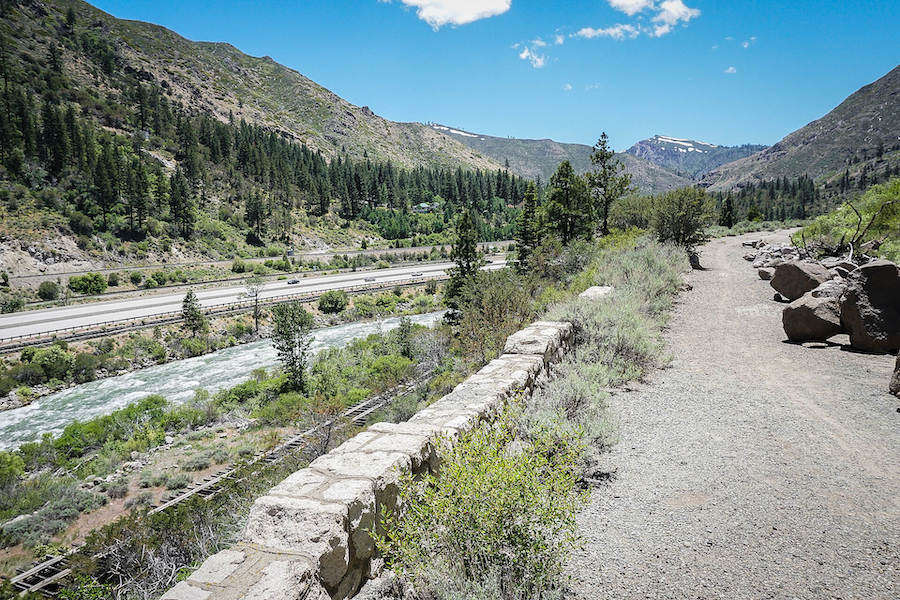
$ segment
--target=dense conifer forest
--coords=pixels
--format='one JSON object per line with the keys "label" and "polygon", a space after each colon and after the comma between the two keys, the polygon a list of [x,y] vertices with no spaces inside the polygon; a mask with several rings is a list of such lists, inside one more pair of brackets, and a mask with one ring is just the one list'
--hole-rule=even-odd
{"label": "dense conifer forest", "polygon": [[[383,160],[350,158],[342,153],[329,158],[282,132],[230,118],[227,123],[184,105],[149,73],[129,67],[101,28],[81,22],[71,8],[64,19],[46,16],[56,33],[41,55],[37,45],[16,35],[8,22],[0,28],[0,75],[3,85],[0,106],[0,195],[10,215],[30,203],[65,234],[70,229],[86,245],[93,234],[104,232],[119,240],[138,241],[148,238],[223,238],[232,230],[254,246],[277,240],[289,245],[298,220],[327,218],[336,227],[357,227],[389,240],[443,241],[442,235],[463,207],[475,209],[479,238],[484,241],[510,238],[527,183],[506,170],[484,171],[421,166],[410,170]],[[5,1],[2,9],[6,15],[18,3]]]}

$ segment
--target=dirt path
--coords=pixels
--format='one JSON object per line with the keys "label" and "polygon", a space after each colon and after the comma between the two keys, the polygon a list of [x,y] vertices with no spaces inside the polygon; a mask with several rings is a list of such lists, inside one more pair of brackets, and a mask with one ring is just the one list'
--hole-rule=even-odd
{"label": "dirt path", "polygon": [[684,294],[665,338],[674,363],[634,391],[615,395],[611,401],[620,423],[621,441],[606,459],[615,476],[608,486],[595,490],[579,522],[586,547],[572,561],[573,586],[579,598],[899,598],[900,590],[900,401],[886,393],[894,357],[861,355],[833,346],[814,349],[782,342],[781,306],[772,301],[772,290],[742,258],[741,240],[765,238],[784,240],[784,234],[754,235],[712,241],[704,250],[701,261],[708,270],[690,275],[693,290]]}

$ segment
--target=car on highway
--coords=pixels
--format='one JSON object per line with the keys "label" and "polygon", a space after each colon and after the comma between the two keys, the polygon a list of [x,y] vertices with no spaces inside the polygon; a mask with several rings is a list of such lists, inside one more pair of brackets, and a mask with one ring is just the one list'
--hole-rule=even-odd
{"label": "car on highway", "polygon": [[415,278],[422,277],[424,276],[423,273],[419,272],[415,272],[410,275]]}
{"label": "car on highway", "polygon": [[287,281],[287,284],[290,285],[298,284],[300,280],[295,278]]}
{"label": "car on highway", "polygon": [[373,277],[368,277],[364,279],[364,282],[371,283],[369,282],[374,282],[377,280]]}

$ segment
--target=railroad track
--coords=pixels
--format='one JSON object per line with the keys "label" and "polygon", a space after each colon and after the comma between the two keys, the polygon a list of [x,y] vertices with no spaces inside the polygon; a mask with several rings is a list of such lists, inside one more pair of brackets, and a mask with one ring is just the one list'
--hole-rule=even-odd
{"label": "railroad track", "polygon": [[[431,371],[411,381],[349,407],[340,414],[299,433],[292,435],[270,450],[257,452],[247,463],[232,464],[223,470],[191,485],[187,489],[151,508],[147,514],[152,515],[168,510],[195,496],[210,500],[223,490],[227,481],[241,481],[237,470],[258,464],[262,467],[272,466],[308,446],[311,437],[328,427],[339,426],[349,423],[355,426],[364,426],[371,415],[401,396],[412,391],[431,377]],[[23,595],[27,593],[39,593],[48,598],[55,598],[59,595],[61,581],[71,574],[71,558],[80,552],[76,549],[66,554],[54,556],[21,569],[9,580],[13,587]],[[103,560],[105,552],[93,556],[97,560]]]}

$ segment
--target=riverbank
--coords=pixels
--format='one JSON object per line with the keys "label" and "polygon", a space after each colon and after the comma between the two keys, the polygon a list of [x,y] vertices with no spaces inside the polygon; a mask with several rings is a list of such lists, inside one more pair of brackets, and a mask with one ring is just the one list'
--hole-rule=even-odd
{"label": "riverbank", "polygon": [[[26,349],[16,354],[0,359],[0,412],[26,406],[39,399],[90,382],[134,372],[153,366],[196,357],[269,337],[269,311],[262,309],[259,334],[255,332],[252,317],[247,314],[213,318],[205,332],[196,337],[187,337],[182,323],[153,328],[151,335],[131,332],[70,344],[58,343],[61,350],[70,354],[71,359],[56,355],[50,367],[35,365],[33,358],[35,351]],[[332,327],[342,324],[396,316],[422,314],[442,307],[443,299],[436,286],[424,285],[395,291],[353,296],[345,309],[329,315],[318,310],[315,302],[304,304],[314,315],[317,327]],[[60,370],[65,370],[66,377],[57,376]],[[53,371],[52,377],[48,377],[48,370]]]}
{"label": "riverbank", "polygon": [[[159,379],[144,381],[144,392],[163,391],[161,384],[191,391],[167,400],[158,395],[131,402],[111,414],[108,409],[124,401],[121,391],[105,390],[106,407],[94,406],[107,416],[64,429],[62,434],[23,446],[14,454],[24,461],[25,473],[0,506],[0,546],[0,570],[8,572],[29,559],[33,553],[38,557],[55,547],[81,543],[92,531],[132,511],[161,502],[186,487],[278,443],[285,436],[301,432],[325,416],[420,375],[420,365],[434,365],[447,334],[416,326],[440,322],[442,312],[410,318],[409,326],[402,326],[400,316],[378,322],[349,324],[318,331],[314,350],[320,351],[310,371],[311,394],[304,396],[288,389],[283,375],[267,373],[263,365],[276,364],[274,353],[256,345],[269,346],[268,340],[224,352],[243,352],[246,356],[232,356],[212,370],[206,364],[193,364],[194,371],[169,383],[166,373],[157,373]],[[60,398],[58,409],[74,417],[89,414],[75,399]],[[26,428],[21,422],[6,425],[13,430]],[[161,371],[174,365],[161,365],[152,369]],[[41,422],[49,421],[45,415],[34,415]],[[198,357],[178,366],[210,358]],[[413,360],[400,354],[405,351],[412,353]],[[246,365],[248,356],[258,362]],[[105,387],[114,380],[96,383]]]}

